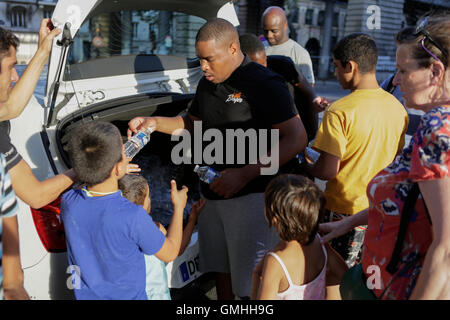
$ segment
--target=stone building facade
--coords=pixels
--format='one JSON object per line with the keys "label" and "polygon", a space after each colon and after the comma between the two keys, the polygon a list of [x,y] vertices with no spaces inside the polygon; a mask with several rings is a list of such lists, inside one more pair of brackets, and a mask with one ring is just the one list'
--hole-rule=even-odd
{"label": "stone building facade", "polygon": [[[291,4],[291,8],[287,7],[290,17],[290,28],[294,28],[296,31],[293,38],[301,45],[307,49],[310,53],[314,68],[314,73],[319,76],[319,71],[320,59],[323,51],[322,49],[327,46],[326,42],[329,41],[328,47],[331,48],[345,35],[345,26],[347,14],[347,3],[343,1],[334,1],[331,10],[331,14],[327,17],[327,6],[326,1],[321,1],[310,0],[306,1],[296,1],[297,11]],[[327,18],[330,20],[330,26],[328,27],[330,31],[326,31]],[[326,59],[331,60],[329,54]]]}
{"label": "stone building facade", "polygon": [[[391,72],[395,67],[395,44],[393,40],[396,32],[405,26],[415,24],[420,17],[431,11],[439,12],[450,9],[450,0],[391,0],[387,1],[375,0],[233,0],[240,22],[239,33],[247,33],[262,34],[261,15],[268,6],[276,5],[284,8],[288,14],[290,32],[290,36],[309,51],[313,61],[315,72],[319,77],[325,78],[331,74],[330,53],[335,43],[347,34],[354,32],[363,32],[373,35],[380,50],[380,71]],[[181,14],[175,14],[165,19],[159,18],[157,24],[132,14],[122,22],[122,26],[132,29],[131,35],[122,35],[122,54],[131,53],[154,53],[186,54],[190,57],[195,56],[194,43],[195,33],[203,21],[194,17],[186,17]],[[50,17],[58,0],[1,0],[0,5],[0,26],[12,30],[19,38],[21,42],[17,55],[19,64],[27,64],[37,47],[38,36],[37,32],[42,18]],[[79,30],[86,35],[80,37],[82,42],[78,47],[79,54],[87,47],[91,30],[86,28]],[[379,28],[376,19],[377,13],[374,7],[379,9]],[[147,46],[152,41],[158,45],[154,48]],[[156,39],[152,39],[152,30],[156,35]],[[185,53],[187,47],[193,49]]]}
{"label": "stone building facade", "polygon": [[42,18],[50,18],[52,14],[57,1],[58,0],[45,0],[41,1],[37,0],[21,0],[9,1],[0,1],[0,26],[13,31],[18,37],[20,41],[20,45],[17,54],[18,64],[27,64],[36,50],[38,41],[38,32]]}
{"label": "stone building facade", "polygon": [[431,12],[441,12],[445,10],[450,10],[450,0],[340,0],[288,0],[282,1],[260,0],[238,0],[235,5],[241,24],[238,29],[240,33],[248,33],[262,34],[261,21],[261,15],[268,6],[275,5],[283,7],[288,15],[290,31],[289,36],[305,47],[309,51],[313,61],[314,71],[318,78],[328,78],[332,73],[330,53],[335,44],[345,35],[355,32],[364,32],[373,36],[379,49],[380,59],[377,68],[378,72],[382,78],[384,73],[392,73],[395,69],[395,47],[394,36],[403,27],[415,24],[420,17]]}

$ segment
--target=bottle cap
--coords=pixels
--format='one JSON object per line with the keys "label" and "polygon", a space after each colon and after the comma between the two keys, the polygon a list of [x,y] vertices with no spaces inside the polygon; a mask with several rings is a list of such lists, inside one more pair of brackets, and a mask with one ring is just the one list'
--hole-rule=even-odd
{"label": "bottle cap", "polygon": [[196,165],[193,171],[197,173],[199,170],[199,165]]}

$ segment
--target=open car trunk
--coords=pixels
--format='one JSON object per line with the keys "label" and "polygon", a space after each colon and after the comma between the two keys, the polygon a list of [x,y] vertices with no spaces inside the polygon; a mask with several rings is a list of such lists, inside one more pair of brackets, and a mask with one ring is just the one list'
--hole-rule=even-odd
{"label": "open car trunk", "polygon": [[[184,211],[184,222],[186,223],[192,204],[199,199],[198,179],[193,170],[194,165],[176,165],[172,163],[171,158],[172,147],[179,142],[171,141],[171,135],[154,132],[151,137],[150,141],[136,156],[132,161],[140,166],[141,170],[140,174],[146,178],[149,184],[151,201],[151,212],[153,219],[167,227],[170,223],[172,215],[172,208],[170,190],[170,180],[174,179],[179,187],[186,185],[189,189],[188,202]],[[71,167],[66,150],[69,134],[74,127],[90,121],[102,121],[109,122],[118,127],[124,143],[127,139],[128,122],[133,118],[139,116],[175,116],[185,111],[194,95],[173,94],[169,95],[165,94],[148,94],[118,99],[105,103],[93,105],[61,121],[57,127],[56,138],[61,156],[67,167]]]}

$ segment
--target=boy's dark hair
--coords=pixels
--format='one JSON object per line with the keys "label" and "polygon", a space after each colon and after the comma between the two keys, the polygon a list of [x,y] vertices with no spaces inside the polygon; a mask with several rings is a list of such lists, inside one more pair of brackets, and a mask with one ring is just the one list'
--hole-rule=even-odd
{"label": "boy's dark hair", "polygon": [[122,195],[127,199],[137,205],[144,205],[144,203],[147,191],[148,183],[146,179],[143,176],[134,174],[127,174],[118,181],[118,185],[120,190],[122,191]]}
{"label": "boy's dark hair", "polygon": [[270,227],[273,225],[273,218],[276,218],[275,227],[281,239],[285,241],[291,241],[295,240],[304,245],[311,244],[316,235],[321,218],[325,203],[325,199],[321,190],[310,180],[302,176],[289,174],[290,175],[281,175],[275,178],[270,182],[265,191],[265,215]]}
{"label": "boy's dark hair", "polygon": [[16,36],[10,31],[1,27],[0,28],[0,62],[5,56],[9,54],[10,47],[13,46],[16,50],[19,45],[19,40],[17,36]]}
{"label": "boy's dark hair", "polygon": [[70,133],[70,138],[68,144],[68,153],[71,164],[80,181],[90,186],[96,185],[103,182],[109,178],[111,171],[115,165],[122,160],[122,152],[123,146],[120,133],[117,127],[107,122],[91,122],[81,125],[73,129]]}
{"label": "boy's dark hair", "polygon": [[337,44],[333,50],[333,55],[335,59],[340,61],[344,68],[351,60],[357,63],[361,74],[365,74],[376,70],[378,58],[378,51],[374,39],[367,34],[359,33],[353,33],[341,39]]}
{"label": "boy's dark hair", "polygon": [[264,46],[262,42],[256,35],[247,33],[240,36],[239,38],[241,50],[244,54],[252,55],[265,50]]}

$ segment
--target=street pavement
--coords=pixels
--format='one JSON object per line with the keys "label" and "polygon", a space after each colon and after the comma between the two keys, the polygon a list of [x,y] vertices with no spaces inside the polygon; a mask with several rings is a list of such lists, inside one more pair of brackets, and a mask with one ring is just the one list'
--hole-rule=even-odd
{"label": "street pavement", "polygon": [[341,98],[350,93],[350,92],[351,91],[342,89],[340,85],[337,80],[333,79],[334,80],[317,80],[314,87],[315,90],[317,95],[322,96],[326,98],[331,102],[333,102]]}

